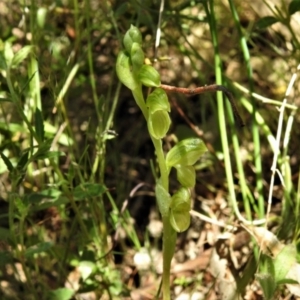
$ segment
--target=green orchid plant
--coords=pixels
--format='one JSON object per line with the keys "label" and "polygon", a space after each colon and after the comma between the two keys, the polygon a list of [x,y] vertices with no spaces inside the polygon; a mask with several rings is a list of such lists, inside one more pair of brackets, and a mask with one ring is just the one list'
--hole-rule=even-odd
{"label": "green orchid plant", "polygon": [[[155,191],[158,207],[162,217],[163,223],[163,270],[162,285],[163,299],[170,299],[170,273],[171,261],[174,254],[177,232],[185,231],[190,226],[191,190],[195,185],[196,179],[195,169],[193,166],[207,150],[206,146],[200,138],[188,138],[177,143],[166,155],[163,150],[163,140],[169,130],[171,123],[170,114],[170,105],[167,94],[162,87],[159,74],[153,66],[144,64],[145,57],[142,48],[142,37],[140,31],[135,26],[131,25],[131,27],[126,33],[123,40],[124,48],[118,55],[116,66],[116,71],[119,79],[126,87],[130,89],[137,104],[141,110],[147,123],[149,133],[154,146],[158,164],[159,173],[157,177]],[[169,176],[172,168],[176,169],[180,188],[171,196],[169,190]],[[143,92],[143,86],[154,88],[145,100]]]}

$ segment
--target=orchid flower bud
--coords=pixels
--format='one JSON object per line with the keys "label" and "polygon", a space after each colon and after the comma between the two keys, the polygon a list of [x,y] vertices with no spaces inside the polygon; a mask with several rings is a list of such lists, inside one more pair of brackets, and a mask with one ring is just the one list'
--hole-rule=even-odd
{"label": "orchid flower bud", "polygon": [[201,139],[197,138],[189,138],[184,140],[183,140],[178,143],[167,153],[166,157],[166,161],[167,165],[169,168],[173,167],[177,165],[187,166],[191,166],[195,164],[198,159],[207,151],[207,149],[204,143]]}
{"label": "orchid flower bud", "polygon": [[124,37],[123,42],[125,48],[128,54],[130,54],[133,43],[138,43],[140,46],[142,43],[142,36],[138,28],[133,25],[131,25],[130,29],[126,32]]}
{"label": "orchid flower bud", "polygon": [[143,65],[140,70],[139,75],[138,77],[142,84],[148,87],[159,87],[161,83],[160,80],[160,76],[156,69],[152,66],[148,65]]}
{"label": "orchid flower bud", "polygon": [[134,70],[133,69],[134,73],[136,70],[137,72],[140,70],[144,63],[144,53],[140,45],[139,44],[134,42],[132,45],[130,55],[131,62]]}
{"label": "orchid flower bud", "polygon": [[187,166],[177,165],[175,166],[177,173],[177,178],[180,183],[183,187],[190,188],[194,187],[196,183],[196,172],[194,167],[192,166]]}
{"label": "orchid flower bud", "polygon": [[170,212],[170,222],[175,231],[180,232],[184,231],[189,227],[190,223],[190,214],[189,212],[191,208],[191,195],[189,189],[185,188],[181,188],[171,197]]}
{"label": "orchid flower bud", "polygon": [[157,88],[149,95],[146,101],[147,108],[149,109],[149,115],[147,123],[148,123],[148,129],[151,135],[152,136],[157,139],[160,139],[164,137],[168,131],[170,127],[171,121],[169,116],[170,106],[166,93],[162,88]]}

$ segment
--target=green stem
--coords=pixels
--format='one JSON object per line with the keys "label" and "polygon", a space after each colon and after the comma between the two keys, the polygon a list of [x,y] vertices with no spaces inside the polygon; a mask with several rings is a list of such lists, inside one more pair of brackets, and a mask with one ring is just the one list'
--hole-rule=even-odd
{"label": "green stem", "polygon": [[148,111],[145,102],[144,97],[142,92],[142,88],[140,85],[134,90],[132,90],[133,95],[135,100],[137,104],[141,110],[147,122],[148,118]]}
{"label": "green stem", "polygon": [[247,73],[249,81],[249,87],[253,109],[252,118],[253,123],[252,127],[252,131],[254,150],[253,156],[254,158],[256,178],[256,188],[258,196],[259,217],[261,218],[265,216],[264,209],[263,184],[262,173],[262,166],[260,140],[259,131],[259,127],[256,121],[255,115],[257,108],[256,102],[252,96],[254,88],[253,79],[253,74],[250,59],[250,54],[245,36],[243,34],[238,15],[233,1],[229,0],[229,2],[236,27],[239,33],[240,39],[240,43],[243,53],[247,69]]}
{"label": "green stem", "polygon": [[163,272],[163,278],[162,276],[163,283],[162,287],[163,293],[163,300],[167,300],[171,299],[170,294],[170,273],[172,257],[173,257],[175,251],[176,237],[177,236],[176,232],[171,225],[169,220],[169,216],[163,218]]}
{"label": "green stem", "polygon": [[[163,281],[162,285],[163,295],[163,299],[167,300],[171,299],[170,294],[170,277],[171,261],[175,251],[176,238],[177,236],[176,232],[171,225],[169,220],[169,216],[165,216],[163,219],[163,275],[162,279]],[[168,192],[169,190],[169,172],[165,160],[165,156],[163,151],[162,142],[160,139],[156,139],[151,137],[155,150],[160,171],[160,182],[163,188]],[[148,112],[143,95],[141,85],[138,88],[132,91],[134,97],[137,104],[141,110],[147,122],[148,119]]]}
{"label": "green stem", "polygon": [[[223,148],[225,169],[228,185],[231,202],[235,212],[238,216],[240,215],[237,204],[235,194],[231,163],[229,151],[228,139],[226,130],[225,113],[222,93],[218,92],[217,93],[218,116],[221,136],[222,150]],[[205,7],[209,22],[211,31],[212,41],[214,48],[215,68],[216,84],[222,85],[222,70],[221,66],[222,64],[221,59],[219,53],[218,45],[216,24],[214,12],[214,0],[209,0],[209,8],[206,3]]]}

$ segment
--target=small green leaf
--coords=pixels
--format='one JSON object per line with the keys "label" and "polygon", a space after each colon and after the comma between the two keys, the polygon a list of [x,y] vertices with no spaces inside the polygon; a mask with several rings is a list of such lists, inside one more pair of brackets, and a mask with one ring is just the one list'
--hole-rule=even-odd
{"label": "small green leaf", "polygon": [[27,166],[28,162],[29,153],[29,149],[25,149],[27,150],[24,150],[24,152],[21,156],[17,164],[17,165],[16,169],[19,170],[25,170]]}
{"label": "small green leaf", "polygon": [[53,247],[54,244],[51,242],[42,242],[28,248],[25,252],[25,256],[28,258],[32,257],[37,254],[39,254],[45,252],[49,250]]}
{"label": "small green leaf", "polygon": [[56,299],[63,300],[70,300],[72,298],[76,291],[71,289],[65,288],[58,288],[60,289],[53,290],[48,293],[48,295],[47,300],[58,300]]}
{"label": "small green leaf", "polygon": [[163,89],[160,88],[156,88],[153,92],[148,95],[146,102],[147,108],[149,109],[150,113],[152,113],[159,110],[164,110],[168,112],[170,112],[170,105],[167,94],[166,93]]}
{"label": "small green leaf", "polygon": [[131,25],[130,29],[126,32],[124,37],[123,42],[125,48],[128,54],[130,54],[133,43],[138,43],[140,46],[142,43],[142,36],[138,28],[133,25]]}
{"label": "small green leaf", "polygon": [[296,258],[297,253],[296,250],[295,246],[292,244],[288,245],[286,245],[276,257],[274,260],[275,278],[275,282],[279,282],[285,279],[288,272],[289,272],[293,265],[297,263]]}
{"label": "small green leaf", "polygon": [[267,16],[265,17],[264,17],[258,20],[255,25],[258,29],[264,29],[274,24],[275,23],[280,21],[276,18],[272,16]]}
{"label": "small green leaf", "polygon": [[263,291],[264,298],[267,300],[269,300],[273,299],[276,289],[276,284],[274,278],[269,274],[258,274],[254,277],[256,277],[260,284]]}
{"label": "small green leaf", "polygon": [[160,80],[160,76],[156,69],[152,66],[148,65],[143,65],[139,72],[138,77],[141,83],[146,86],[149,87],[159,87],[161,83]]}
{"label": "small green leaf", "polygon": [[163,217],[164,217],[168,216],[169,212],[170,205],[171,201],[171,197],[170,195],[164,188],[161,184],[159,180],[156,182],[155,189],[155,193],[159,210],[162,216]]}
{"label": "small green leaf", "polygon": [[194,167],[192,166],[188,166],[176,165],[175,167],[177,171],[177,178],[180,183],[183,187],[191,188],[195,186],[196,182],[196,172]]}
{"label": "small green leaf", "polygon": [[177,144],[167,153],[166,158],[166,162],[168,167],[170,168],[176,165],[189,166],[194,165],[199,158],[207,151],[207,149],[205,145],[201,139],[197,138],[189,138],[181,141]]}
{"label": "small green leaf", "polygon": [[44,129],[43,116],[41,111],[37,108],[35,112],[35,130],[39,139],[39,143],[44,141]]}
{"label": "small green leaf", "polygon": [[14,168],[12,164],[9,159],[5,156],[3,152],[0,152],[0,155],[6,166],[9,171],[12,172],[14,171]]}
{"label": "small green leaf", "polygon": [[156,139],[161,139],[165,136],[169,129],[170,128],[171,120],[169,115],[168,112],[160,110],[153,113],[149,115],[148,122],[147,121],[149,133]]}
{"label": "small green leaf", "polygon": [[14,51],[13,51],[11,42],[8,42],[8,41],[4,43],[4,50],[3,52],[4,58],[8,69],[9,66],[11,66],[11,63],[15,55]]}
{"label": "small green leaf", "polygon": [[299,284],[299,282],[293,279],[286,278],[288,279],[283,279],[279,281],[275,282],[278,284],[276,285],[289,284]]}
{"label": "small green leaf", "polygon": [[136,89],[139,85],[138,81],[134,76],[134,74],[132,70],[132,66],[130,64],[130,59],[128,55],[123,51],[119,52],[116,65],[116,69],[117,75],[120,81],[128,88],[132,90]]}
{"label": "small green leaf", "polygon": [[106,190],[106,189],[103,185],[95,183],[89,183],[87,182],[76,187],[73,192],[74,199],[81,199],[93,197],[97,197],[103,194]]}
{"label": "small green leaf", "polygon": [[31,45],[27,45],[20,49],[14,56],[11,62],[11,66],[14,67],[18,66],[21,62],[25,60],[29,54],[33,51],[34,47],[34,46]]}
{"label": "small green leaf", "polygon": [[91,261],[80,261],[79,266],[78,264],[78,269],[81,275],[81,279],[82,278],[84,282],[96,269],[97,268],[95,263]]}
{"label": "small green leaf", "polygon": [[297,12],[298,11],[300,11],[300,0],[294,0],[290,2],[288,9],[290,15],[291,15]]}

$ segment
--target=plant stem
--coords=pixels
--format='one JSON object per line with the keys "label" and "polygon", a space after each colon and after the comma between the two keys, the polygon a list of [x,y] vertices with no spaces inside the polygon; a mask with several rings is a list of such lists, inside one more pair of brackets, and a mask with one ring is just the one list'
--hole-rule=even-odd
{"label": "plant stem", "polygon": [[163,220],[163,274],[163,279],[162,277],[163,283],[162,289],[163,291],[163,300],[167,300],[171,299],[170,294],[170,273],[172,257],[173,257],[175,251],[176,237],[177,236],[176,232],[171,225],[169,219],[169,217],[164,217]]}
{"label": "plant stem", "polygon": [[[163,219],[163,274],[162,281],[163,299],[167,300],[171,299],[170,294],[170,274],[171,262],[173,255],[175,251],[176,238],[177,236],[176,232],[171,225],[169,220],[169,216],[165,216]],[[169,190],[169,172],[165,160],[165,156],[163,150],[162,144],[162,140],[151,137],[155,150],[160,171],[160,182],[164,189],[168,192]],[[143,95],[141,85],[138,88],[132,91],[134,97],[146,120],[148,120],[148,112]]]}

